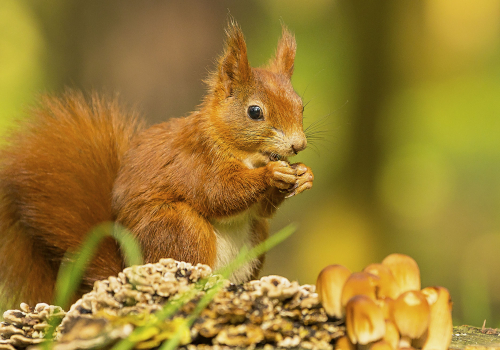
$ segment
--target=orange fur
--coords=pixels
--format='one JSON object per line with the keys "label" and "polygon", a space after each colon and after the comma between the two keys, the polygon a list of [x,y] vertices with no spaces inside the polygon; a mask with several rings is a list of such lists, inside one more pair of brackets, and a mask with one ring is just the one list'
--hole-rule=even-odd
{"label": "orange fur", "polygon": [[[79,246],[89,230],[96,224],[113,219],[111,209],[111,190],[124,153],[130,146],[130,139],[140,125],[133,116],[127,116],[120,112],[116,101],[107,102],[94,95],[88,103],[79,93],[68,93],[61,99],[44,97],[39,108],[33,111],[33,116],[24,122],[22,132],[14,133],[9,139],[9,145],[0,153],[0,282],[5,289],[1,295],[19,296],[14,299],[32,303],[43,301],[50,301],[57,271],[65,252]],[[95,280],[120,271],[123,266],[116,244],[109,239],[103,245],[94,264],[90,266],[86,284],[88,288]]]}
{"label": "orange fur", "polygon": [[[135,116],[121,112],[115,100],[110,102],[94,94],[88,103],[80,93],[69,92],[61,99],[46,96],[19,133],[14,134],[0,156],[0,284],[12,300],[32,303],[50,300],[58,268],[66,251],[78,247],[90,229],[103,221],[115,220],[129,228],[138,239],[143,249],[146,262],[155,262],[164,257],[215,266],[220,254],[217,243],[220,235],[230,235],[237,222],[244,243],[247,232],[252,246],[268,237],[267,220],[287,195],[292,196],[312,186],[313,176],[310,169],[301,164],[290,165],[286,159],[306,147],[306,139],[302,129],[302,102],[290,83],[296,46],[294,37],[284,28],[275,56],[266,68],[251,68],[248,62],[245,42],[239,26],[231,22],[228,29],[226,47],[216,69],[208,78],[208,92],[199,110],[184,118],[180,118],[145,129]],[[80,293],[90,289],[94,281],[118,273],[123,267],[123,260],[116,243],[109,238],[102,246],[87,271]],[[261,107],[263,118],[259,120],[250,119],[248,108],[256,105]],[[256,277],[264,260],[262,256],[260,262],[249,267]],[[242,272],[243,279],[251,277]]]}

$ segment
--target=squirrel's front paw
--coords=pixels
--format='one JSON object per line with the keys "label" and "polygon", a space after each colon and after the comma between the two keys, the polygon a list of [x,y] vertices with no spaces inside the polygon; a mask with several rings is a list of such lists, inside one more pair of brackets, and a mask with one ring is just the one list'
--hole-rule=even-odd
{"label": "squirrel's front paw", "polygon": [[296,169],[292,168],[288,162],[282,161],[274,161],[268,163],[267,166],[270,174],[269,179],[269,185],[278,189],[286,193],[293,190],[297,182]]}
{"label": "squirrel's front paw", "polygon": [[289,190],[289,194],[285,198],[289,198],[306,190],[312,188],[314,177],[311,169],[302,163],[296,163],[289,166],[295,170],[296,182],[294,186]]}

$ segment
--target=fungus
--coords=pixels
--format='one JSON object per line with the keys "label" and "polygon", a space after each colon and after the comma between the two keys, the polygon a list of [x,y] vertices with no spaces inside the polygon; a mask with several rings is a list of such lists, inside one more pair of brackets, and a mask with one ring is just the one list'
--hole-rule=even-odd
{"label": "fungus", "polygon": [[369,346],[369,350],[394,350],[398,348],[391,347],[393,346],[388,342],[384,340],[380,340],[374,343]]}
{"label": "fungus", "polygon": [[345,335],[339,338],[338,338],[335,344],[335,350],[356,350],[356,346],[351,342],[348,336]]}
{"label": "fungus", "polygon": [[379,278],[378,277],[366,272],[355,272],[349,276],[345,283],[342,292],[341,304],[345,308],[349,300],[353,297],[357,295],[364,295],[374,300],[376,299],[376,289]]}
{"label": "fungus", "polygon": [[[170,300],[174,300],[187,289],[191,290],[200,278],[209,280],[193,299],[182,305],[173,317],[180,320],[191,315],[200,299],[215,282],[223,282],[222,288],[197,318],[188,334],[193,342],[202,342],[207,346],[223,348],[244,343],[251,348],[257,346],[295,346],[307,349],[331,349],[332,340],[344,335],[344,329],[335,322],[329,321],[324,309],[320,307],[319,298],[314,285],[300,285],[281,276],[269,276],[236,286],[216,275],[210,276],[210,267],[203,265],[193,265],[171,259],[162,259],[159,263],[127,268],[114,277],[96,282],[92,291],[73,304],[56,331],[55,350],[70,350],[108,347],[132,333],[135,328],[154,322],[155,312],[162,309]],[[24,348],[27,343],[34,344],[40,341],[50,325],[46,323],[46,318],[63,316],[64,312],[59,308],[45,304],[38,304],[34,309],[23,303],[20,310],[11,310],[6,313],[6,322],[0,324],[0,350],[15,350],[18,345]],[[172,320],[151,327],[152,331],[137,344],[137,348],[147,349],[159,346],[171,332]]]}
{"label": "fungus", "polygon": [[386,257],[382,262],[382,264],[388,267],[392,273],[399,287],[401,293],[412,290],[421,290],[420,271],[418,265],[414,259],[406,255],[402,254],[395,253]]}
{"label": "fungus", "polygon": [[64,316],[65,312],[60,307],[47,305],[42,303],[38,304],[34,307],[29,307],[27,304],[23,303],[20,310],[8,310],[3,314],[4,322],[0,322],[0,350],[13,350],[39,344],[45,341],[44,337],[46,332],[52,328],[51,322]]}
{"label": "fungus", "polygon": [[394,302],[393,307],[393,316],[394,322],[399,330],[401,337],[399,347],[411,347],[411,340],[421,337],[428,328],[430,311],[429,305],[424,295],[419,291],[407,291],[399,296]]}
{"label": "fungus", "polygon": [[346,281],[351,274],[351,271],[347,268],[341,265],[329,265],[322,270],[317,278],[316,287],[316,293],[317,291],[321,303],[326,312],[330,317],[334,317],[338,319],[342,319],[344,315],[343,308],[341,302],[343,288]]}
{"label": "fungus", "polygon": [[379,277],[378,286],[376,293],[377,298],[384,298],[388,297],[394,299],[398,297],[400,293],[400,289],[398,284],[393,274],[387,265],[379,264],[369,264],[363,271]]}
{"label": "fungus", "polygon": [[299,284],[295,281],[291,282],[286,278],[281,276],[273,275],[262,277],[260,281],[261,285],[261,290],[270,297],[277,298],[281,300],[289,298],[295,294],[299,288]]}
{"label": "fungus", "polygon": [[449,348],[453,331],[451,310],[452,312],[452,304],[449,292],[445,287],[426,287],[421,292],[426,298],[430,306],[430,318],[428,330],[419,341],[419,344],[423,343],[422,350],[445,350]]}
{"label": "fungus", "polygon": [[384,319],[393,321],[392,310],[394,300],[388,297],[384,297],[386,298],[379,298],[374,301],[378,304],[377,305],[382,309],[384,315]]}
{"label": "fungus", "polygon": [[350,299],[346,306],[346,326],[347,334],[352,343],[364,345],[379,340],[384,336],[386,329],[386,325],[384,319],[382,310],[377,305],[374,300],[365,295],[357,295]]}
{"label": "fungus", "polygon": [[398,347],[400,340],[400,336],[399,331],[393,321],[385,319],[386,327],[386,331],[384,337],[383,335],[383,340],[390,344],[393,349],[398,349]]}

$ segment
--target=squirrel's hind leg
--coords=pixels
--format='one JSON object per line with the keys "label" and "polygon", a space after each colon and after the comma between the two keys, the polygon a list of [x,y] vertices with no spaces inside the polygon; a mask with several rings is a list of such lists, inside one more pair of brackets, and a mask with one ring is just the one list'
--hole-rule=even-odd
{"label": "squirrel's hind leg", "polygon": [[[143,215],[135,227],[129,227],[138,238],[142,246],[145,263],[156,263],[162,258],[172,258],[181,261],[185,261],[193,264],[202,263],[214,267],[216,256],[216,240],[214,230],[212,224],[186,203],[180,202],[162,204],[147,213],[140,210],[136,215]],[[147,208],[152,208],[148,204]]]}

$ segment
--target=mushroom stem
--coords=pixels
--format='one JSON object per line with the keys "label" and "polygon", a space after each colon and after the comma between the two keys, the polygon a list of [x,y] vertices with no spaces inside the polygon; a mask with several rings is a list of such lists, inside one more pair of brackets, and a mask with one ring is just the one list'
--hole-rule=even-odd
{"label": "mushroom stem", "polygon": [[394,348],[391,344],[384,340],[380,340],[376,342],[371,344],[368,348],[370,350],[394,350],[397,348]]}
{"label": "mushroom stem", "polygon": [[401,336],[399,343],[399,348],[411,348],[411,338],[408,336]]}

